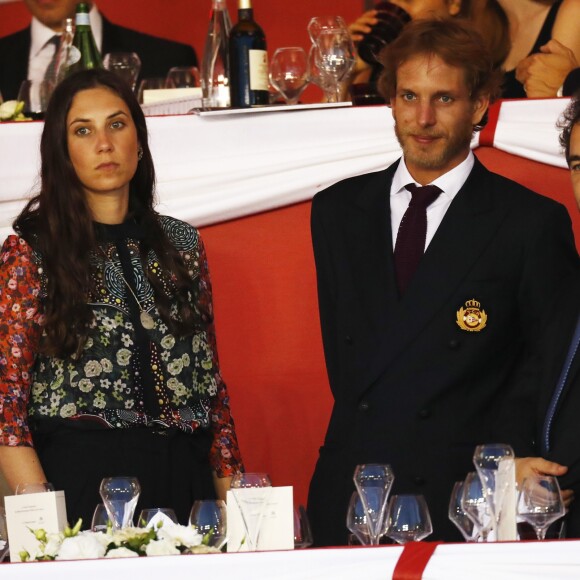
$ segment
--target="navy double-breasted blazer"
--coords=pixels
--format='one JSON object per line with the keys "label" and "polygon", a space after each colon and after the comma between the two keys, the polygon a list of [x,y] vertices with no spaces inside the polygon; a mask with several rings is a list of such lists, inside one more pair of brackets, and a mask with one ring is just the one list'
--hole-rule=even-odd
{"label": "navy double-breasted blazer", "polygon": [[[425,494],[434,523],[433,539],[460,539],[446,515],[452,484],[473,470],[472,457],[475,445],[490,441],[496,410],[526,347],[537,339],[537,326],[547,302],[565,277],[579,268],[569,217],[564,207],[490,171],[476,160],[473,170],[449,208],[402,299],[398,296],[393,263],[389,192],[396,164],[385,170],[344,180],[315,195],[312,207],[312,233],[317,272],[320,316],[327,368],[335,403],[310,488],[309,509],[316,544],[322,545],[346,543],[345,517],[356,463],[390,463],[395,473],[394,493]],[[477,307],[486,324],[471,332],[458,324],[460,308]]]}

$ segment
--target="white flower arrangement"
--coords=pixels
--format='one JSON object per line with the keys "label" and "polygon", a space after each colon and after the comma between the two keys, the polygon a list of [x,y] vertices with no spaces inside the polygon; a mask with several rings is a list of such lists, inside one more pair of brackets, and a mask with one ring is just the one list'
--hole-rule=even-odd
{"label": "white flower arrangement", "polygon": [[10,100],[0,104],[0,121],[26,121],[31,120],[23,115],[23,111],[25,103],[22,101]]}
{"label": "white flower arrangement", "polygon": [[73,529],[66,527],[63,533],[47,534],[44,529],[31,530],[38,542],[38,547],[32,554],[25,550],[19,553],[21,561],[48,560],[71,560],[105,558],[117,558],[162,555],[176,555],[186,553],[220,553],[218,549],[207,545],[209,538],[202,537],[194,528],[168,522],[149,528],[128,527],[117,531],[108,528],[106,532],[80,531],[83,520],[79,520]]}

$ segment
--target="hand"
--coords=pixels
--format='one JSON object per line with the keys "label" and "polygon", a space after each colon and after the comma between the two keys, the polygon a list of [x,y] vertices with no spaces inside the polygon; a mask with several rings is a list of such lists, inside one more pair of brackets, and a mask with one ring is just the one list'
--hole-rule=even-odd
{"label": "hand", "polygon": [[364,35],[369,33],[374,25],[378,23],[377,14],[377,10],[371,10],[362,14],[355,22],[351,23],[348,27],[350,33],[353,41],[357,42],[363,39]]}
{"label": "hand", "polygon": [[556,97],[559,90],[569,72],[579,66],[577,59],[572,51],[555,39],[551,40],[540,48],[541,52],[530,55],[519,63],[516,69],[516,79],[524,85],[525,92],[529,98],[548,97]]}
{"label": "hand", "polygon": [[[568,468],[555,462],[549,461],[540,457],[528,457],[524,458],[515,458],[516,472],[516,481],[521,488],[524,478],[535,475],[544,475],[563,476],[568,470]],[[574,499],[574,494],[573,490],[562,490],[562,498],[567,509]]]}

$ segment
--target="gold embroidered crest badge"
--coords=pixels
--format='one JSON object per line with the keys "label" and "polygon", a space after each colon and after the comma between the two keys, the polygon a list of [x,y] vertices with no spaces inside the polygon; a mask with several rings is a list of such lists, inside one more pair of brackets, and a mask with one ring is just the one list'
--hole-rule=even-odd
{"label": "gold embroidered crest badge", "polygon": [[465,306],[459,309],[456,314],[456,321],[459,327],[463,330],[471,332],[478,332],[485,328],[487,321],[487,315],[485,311],[480,308],[480,302],[474,299],[466,301]]}

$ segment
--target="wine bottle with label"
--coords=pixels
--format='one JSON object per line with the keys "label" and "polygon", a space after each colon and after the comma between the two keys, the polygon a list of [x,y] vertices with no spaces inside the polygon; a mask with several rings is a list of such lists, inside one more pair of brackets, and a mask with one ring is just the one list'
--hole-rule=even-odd
{"label": "wine bottle with label", "polygon": [[254,20],[251,0],[238,0],[238,21],[230,31],[229,48],[230,74],[230,90],[232,107],[244,108],[269,104],[268,80],[268,61],[266,49],[266,40],[263,30]]}
{"label": "wine bottle with label", "polygon": [[75,31],[72,45],[69,57],[70,64],[67,71],[67,76],[82,69],[104,68],[101,56],[92,33],[89,16],[89,5],[86,3],[79,3],[76,8],[75,23]]}
{"label": "wine bottle with label", "polygon": [[201,79],[203,98],[203,107],[208,108],[222,108],[230,106],[230,93],[229,82],[228,43],[231,24],[225,0],[212,0],[212,6],[208,31],[203,56],[201,75]]}

